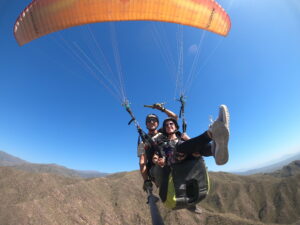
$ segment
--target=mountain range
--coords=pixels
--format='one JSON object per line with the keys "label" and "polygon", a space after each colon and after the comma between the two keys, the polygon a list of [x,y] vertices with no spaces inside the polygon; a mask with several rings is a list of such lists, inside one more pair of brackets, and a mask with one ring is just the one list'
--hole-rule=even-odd
{"label": "mountain range", "polygon": [[248,175],[260,173],[269,173],[280,169],[284,166],[296,160],[300,160],[300,152],[288,155],[274,162],[272,162],[268,164],[265,166],[249,170],[242,172],[231,172],[233,173],[241,175]]}
{"label": "mountain range", "polygon": [[0,166],[8,166],[25,171],[39,173],[47,173],[56,174],[68,177],[81,178],[89,178],[102,177],[108,175],[108,173],[103,173],[96,171],[83,171],[70,169],[56,164],[41,164],[31,163],[14,156],[11,155],[3,151],[0,151]]}
{"label": "mountain range", "polygon": [[[0,166],[9,166],[26,171],[33,172],[40,172],[51,173],[65,176],[69,177],[86,178],[92,178],[101,177],[109,175],[109,173],[105,173],[96,171],[86,171],[70,169],[60,165],[54,164],[43,164],[31,163],[0,150]],[[296,160],[300,160],[300,152],[295,154],[289,155],[282,159],[272,163],[266,166],[245,171],[241,172],[234,171],[230,173],[240,175],[250,175],[260,173],[269,173],[280,169],[284,166]]]}
{"label": "mountain range", "polygon": [[[151,224],[151,219],[146,194],[142,189],[142,179],[138,171],[126,172],[108,175],[104,177],[84,179],[50,173],[26,171],[12,166],[0,166],[0,218],[1,224],[10,225],[20,224],[25,225],[29,224],[34,225],[40,224],[47,225],[64,224],[68,225],[79,224],[116,225],[129,225]],[[214,224],[231,225],[291,224],[300,225],[300,161],[297,160],[272,173],[267,173],[243,176],[224,172],[210,172],[211,188],[209,195],[199,205],[204,212],[199,215],[184,209],[180,210],[168,210],[158,201],[158,205],[165,225],[194,225],[199,224],[210,225]]]}

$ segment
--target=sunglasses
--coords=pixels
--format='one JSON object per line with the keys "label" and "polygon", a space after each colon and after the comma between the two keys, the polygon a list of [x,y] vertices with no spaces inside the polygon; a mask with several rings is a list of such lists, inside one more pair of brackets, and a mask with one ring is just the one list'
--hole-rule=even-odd
{"label": "sunglasses", "polygon": [[149,118],[151,119],[147,119],[146,121],[147,123],[154,122],[152,123],[158,122],[158,120],[154,118]]}
{"label": "sunglasses", "polygon": [[176,125],[172,122],[167,123],[165,124],[166,128],[168,126],[172,126]]}

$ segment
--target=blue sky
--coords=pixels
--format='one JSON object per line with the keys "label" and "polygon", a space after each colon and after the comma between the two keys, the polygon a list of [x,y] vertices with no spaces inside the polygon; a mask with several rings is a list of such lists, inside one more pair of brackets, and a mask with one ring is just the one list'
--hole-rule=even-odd
{"label": "blue sky", "polygon": [[[82,49],[92,58],[99,55],[96,45],[88,35],[86,27],[76,27],[40,38],[22,47],[18,46],[13,36],[13,25],[19,14],[30,1],[0,0],[0,80],[0,149],[11,154],[34,163],[54,163],[81,170],[97,170],[103,172],[129,171],[138,169],[138,159],[136,155],[137,134],[134,126],[128,126],[129,116],[116,98],[88,72],[89,68],[83,65],[86,61],[78,60],[72,51]],[[216,118],[219,104],[227,104],[231,114],[230,160],[225,166],[216,166],[212,158],[206,160],[209,169],[215,171],[228,171],[248,169],[263,165],[291,153],[300,151],[299,119],[300,111],[299,101],[300,93],[300,5],[299,1],[265,0],[224,1],[218,1],[230,15],[232,27],[228,37],[223,37],[194,28],[183,26],[184,73],[189,74],[198,45],[200,42],[200,56],[196,69],[196,76],[187,92],[186,118],[188,123],[188,134],[193,137],[205,131],[209,124],[209,116]],[[180,105],[174,99],[175,79],[161,53],[169,47],[175,60],[178,53],[176,49],[176,36],[177,24],[163,24],[159,37],[164,47],[159,49],[152,35],[154,28],[161,28],[157,23],[149,22],[119,22],[113,23],[116,33],[117,44],[127,97],[131,103],[131,108],[144,129],[144,117],[149,113],[156,112],[162,120],[166,116],[142,105],[166,101],[166,107],[178,113]],[[89,26],[113,71],[113,76],[117,75],[117,67],[114,61],[112,40],[109,23],[100,23]]]}

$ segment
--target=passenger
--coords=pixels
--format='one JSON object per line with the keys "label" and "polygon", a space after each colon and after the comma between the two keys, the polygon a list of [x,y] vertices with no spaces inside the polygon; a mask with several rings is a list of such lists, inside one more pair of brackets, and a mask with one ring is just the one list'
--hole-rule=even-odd
{"label": "passenger", "polygon": [[[229,123],[229,113],[227,108],[225,105],[221,105],[219,109],[219,116],[209,127],[209,129],[202,134],[194,138],[187,140],[182,139],[178,132],[179,127],[177,121],[172,118],[167,118],[163,123],[162,134],[155,140],[158,146],[159,151],[154,153],[152,160],[155,165],[151,168],[150,174],[154,179],[156,184],[160,189],[160,194],[163,202],[167,200],[161,196],[166,196],[166,190],[162,189],[167,187],[168,178],[170,169],[164,167],[170,167],[174,164],[181,162],[188,157],[214,156],[217,165],[224,165],[228,160]],[[188,203],[186,208],[196,213],[201,213],[201,209],[195,205],[190,205]],[[206,170],[204,165],[201,170]],[[206,171],[202,171],[202,174],[206,174]]]}
{"label": "passenger", "polygon": [[221,105],[219,111],[219,115],[217,119],[209,126],[209,129],[202,134],[194,138],[187,140],[182,139],[178,134],[179,127],[177,121],[172,118],[167,118],[163,123],[163,134],[157,142],[158,145],[162,148],[165,155],[164,157],[159,157],[159,153],[154,154],[153,159],[153,163],[162,167],[182,160],[188,156],[194,153],[198,153],[202,156],[214,156],[217,165],[221,165],[225,164],[228,160],[228,152],[229,130],[229,113],[227,108],[225,105]]}
{"label": "passenger", "polygon": [[[149,173],[149,170],[152,165],[152,157],[154,152],[152,152],[151,147],[146,144],[142,142],[138,145],[138,155],[139,159],[140,171],[144,181],[143,187],[145,191],[147,186],[148,186],[152,187],[152,183],[148,173]],[[159,137],[161,134],[157,129],[159,124],[159,119],[157,115],[155,114],[148,114],[146,118],[146,126],[148,130],[148,134],[151,138],[155,139]],[[173,112],[165,108],[164,108],[162,104],[155,104],[151,107],[159,110],[162,112],[166,113],[167,116],[176,120],[178,119],[177,115]]]}

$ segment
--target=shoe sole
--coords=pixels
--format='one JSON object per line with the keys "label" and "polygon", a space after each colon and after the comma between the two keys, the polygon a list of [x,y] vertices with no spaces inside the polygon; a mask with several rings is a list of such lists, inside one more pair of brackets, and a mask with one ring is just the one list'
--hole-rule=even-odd
{"label": "shoe sole", "polygon": [[226,105],[220,105],[220,111],[222,114],[222,118],[225,125],[229,132],[229,128],[230,118],[228,109]]}
{"label": "shoe sole", "polygon": [[216,146],[215,147],[215,160],[217,165],[221,165],[225,164],[228,160],[229,157],[228,152],[229,131],[229,130],[224,124],[224,122],[219,121],[215,121],[214,124],[212,131],[213,136],[212,137],[212,138],[215,142]]}

